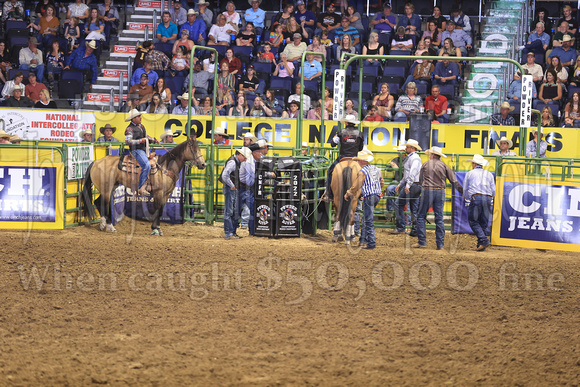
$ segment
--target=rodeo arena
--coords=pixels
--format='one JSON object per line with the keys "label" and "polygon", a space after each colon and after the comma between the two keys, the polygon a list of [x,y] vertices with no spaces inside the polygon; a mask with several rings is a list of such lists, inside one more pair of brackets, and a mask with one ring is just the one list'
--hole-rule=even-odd
{"label": "rodeo arena", "polygon": [[0,313],[0,386],[173,385],[238,385],[465,386],[578,385],[580,381],[580,109],[579,2],[551,0],[349,0],[192,0],[77,0],[69,4],[47,0],[4,0],[0,10],[0,236],[2,243],[0,286],[4,308]]}

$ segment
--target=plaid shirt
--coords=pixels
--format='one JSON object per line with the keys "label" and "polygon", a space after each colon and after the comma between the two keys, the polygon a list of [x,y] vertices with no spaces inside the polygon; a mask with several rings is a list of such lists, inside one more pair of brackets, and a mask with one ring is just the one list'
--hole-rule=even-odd
{"label": "plaid shirt", "polygon": [[503,118],[502,118],[501,114],[496,114],[492,115],[492,125],[514,126],[515,126],[515,120],[512,116],[508,115],[505,119]]}
{"label": "plaid shirt", "polygon": [[152,66],[152,70],[167,70],[170,63],[170,59],[163,52],[156,50],[151,50],[146,56],[146,60],[148,59],[152,61],[153,62]]}

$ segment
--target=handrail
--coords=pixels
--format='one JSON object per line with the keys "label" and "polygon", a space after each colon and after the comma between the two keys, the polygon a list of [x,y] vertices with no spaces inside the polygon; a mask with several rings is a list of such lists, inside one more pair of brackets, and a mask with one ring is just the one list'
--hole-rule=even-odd
{"label": "handrail", "polygon": [[[320,132],[321,144],[325,144],[325,128],[324,124],[325,106],[325,97],[324,92],[325,84],[326,62],[325,56],[319,52],[306,51],[302,53],[301,62],[301,69],[304,69],[304,64],[306,55],[310,54],[322,57],[322,79],[321,92],[322,100],[321,123]],[[296,149],[302,149],[302,136],[303,126],[302,128],[304,113],[306,113],[302,111],[303,107],[304,83],[304,71],[300,71],[300,83],[301,87],[300,100],[300,113],[298,117],[298,121],[296,141],[297,140]]]}
{"label": "handrail", "polygon": [[[153,27],[151,33],[153,37],[153,40],[156,36],[157,26],[157,10],[154,9],[153,12]],[[160,11],[163,12],[163,10]],[[150,39],[145,39],[148,40]]]}
{"label": "handrail", "polygon": [[[119,96],[118,107],[118,111],[120,111],[123,103],[124,87],[124,74],[121,70],[120,72],[119,79]],[[130,59],[129,57],[130,61],[132,61],[131,57]],[[130,72],[126,73],[129,74],[129,73]]]}
{"label": "handrail", "polygon": [[144,41],[148,41],[149,39],[149,26],[147,25],[145,25],[144,32]]}

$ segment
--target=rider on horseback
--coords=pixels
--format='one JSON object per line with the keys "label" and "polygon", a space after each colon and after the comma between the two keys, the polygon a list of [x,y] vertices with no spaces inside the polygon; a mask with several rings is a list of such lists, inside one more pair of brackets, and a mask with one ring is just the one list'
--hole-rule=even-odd
{"label": "rider on horseback", "polygon": [[337,164],[345,157],[357,157],[358,152],[362,151],[364,144],[364,138],[362,132],[357,127],[360,123],[354,114],[347,114],[342,121],[346,126],[333,139],[331,146],[335,146],[340,143],[340,148],[338,157],[329,168],[327,174],[326,192],[325,193],[326,198],[322,197],[324,201],[333,201],[333,195],[331,187],[332,173]]}
{"label": "rider on horseback", "polygon": [[146,112],[140,112],[133,108],[129,113],[129,117],[124,121],[126,122],[131,121],[125,132],[125,142],[130,148],[131,153],[140,165],[141,169],[139,178],[138,191],[139,195],[150,195],[149,191],[146,190],[144,186],[148,178],[149,174],[151,168],[146,150],[146,143],[147,139],[151,142],[157,143],[157,140],[148,136],[144,127],[141,123],[141,115]]}

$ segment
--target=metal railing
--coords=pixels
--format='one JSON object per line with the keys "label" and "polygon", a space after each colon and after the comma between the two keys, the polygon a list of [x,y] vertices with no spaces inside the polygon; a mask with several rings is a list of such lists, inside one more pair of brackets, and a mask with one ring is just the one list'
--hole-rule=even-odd
{"label": "metal railing", "polygon": [[[305,51],[302,55],[301,60],[301,69],[305,69],[304,64],[307,55],[309,54],[322,57],[322,81],[320,89],[321,93],[321,105],[322,103],[320,133],[321,143],[324,143],[325,139],[325,128],[324,124],[325,106],[325,96],[324,92],[325,84],[326,62],[325,56],[318,52]],[[300,83],[301,87],[300,100],[300,113],[298,116],[296,148],[301,150],[302,144],[302,132],[303,118],[305,113],[303,109],[304,81],[304,71],[300,71]]]}

